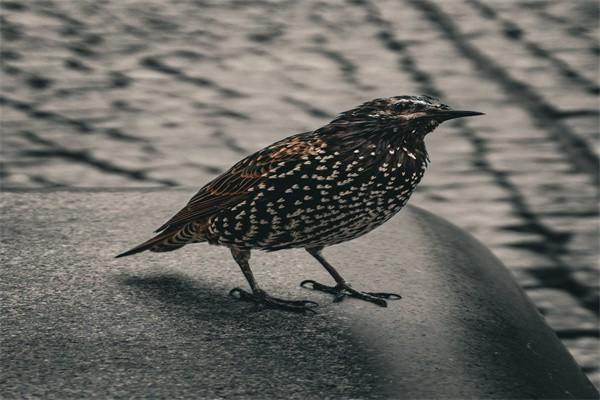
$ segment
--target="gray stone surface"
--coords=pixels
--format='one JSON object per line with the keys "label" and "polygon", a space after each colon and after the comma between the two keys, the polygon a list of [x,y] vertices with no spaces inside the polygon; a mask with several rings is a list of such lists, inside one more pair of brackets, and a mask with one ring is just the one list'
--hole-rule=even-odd
{"label": "gray stone surface", "polygon": [[0,65],[1,178],[3,187],[124,187],[185,185],[192,191],[243,156],[286,135],[322,126],[336,113],[371,98],[398,94],[425,93],[439,96],[451,105],[478,109],[488,116],[446,125],[428,139],[432,165],[411,202],[442,215],[481,239],[511,270],[547,316],[549,322],[598,385],[598,362],[584,355],[592,341],[598,346],[599,293],[597,208],[598,78],[598,3],[594,0],[397,0],[247,2],[213,1],[5,1],[0,2],[2,35]]}
{"label": "gray stone surface", "polygon": [[255,253],[252,262],[261,287],[279,296],[320,301],[319,315],[297,315],[274,310],[252,312],[249,305],[226,297],[230,287],[246,284],[226,249],[199,244],[171,253],[151,253],[115,260],[114,255],[144,238],[173,208],[188,198],[186,191],[157,191],[40,191],[2,194],[2,270],[0,282],[0,366],[0,398],[193,398],[314,399],[335,398],[597,398],[597,392],[506,270],[488,250],[450,224],[422,210],[410,206],[384,226],[357,241],[326,249],[327,258],[359,289],[399,291],[404,297],[384,308],[351,299],[335,305],[328,296],[299,288],[297,283],[306,278],[329,281],[321,267],[303,251]]}

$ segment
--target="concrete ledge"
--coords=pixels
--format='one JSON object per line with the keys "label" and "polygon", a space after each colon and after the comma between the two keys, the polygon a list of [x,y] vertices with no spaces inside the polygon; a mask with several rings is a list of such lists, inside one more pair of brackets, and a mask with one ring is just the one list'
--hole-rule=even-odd
{"label": "concrete ledge", "polygon": [[303,279],[329,280],[319,265],[301,250],[253,254],[252,265],[263,288],[278,296],[319,301],[320,315],[295,315],[277,311],[249,312],[249,305],[226,297],[229,289],[246,283],[226,249],[198,244],[173,253],[141,255],[114,261],[113,255],[144,239],[190,197],[192,190],[164,191],[85,192],[81,191],[12,192],[2,194],[1,361],[0,397],[7,398],[37,397],[76,398],[136,397],[199,398],[598,398],[596,391],[499,261],[479,242],[447,222],[421,209],[410,207],[375,232],[350,243],[326,249],[324,254],[357,289],[398,292],[405,297],[384,309],[352,299],[333,305],[328,296],[297,287]]}

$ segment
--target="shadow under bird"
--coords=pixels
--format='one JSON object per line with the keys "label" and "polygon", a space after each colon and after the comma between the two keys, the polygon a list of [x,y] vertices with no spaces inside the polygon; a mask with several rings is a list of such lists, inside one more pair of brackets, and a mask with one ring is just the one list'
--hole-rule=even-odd
{"label": "shadow under bird", "polygon": [[277,308],[300,312],[313,311],[317,303],[304,300],[286,300],[269,296],[255,281],[249,263],[251,249],[271,251],[294,248],[305,248],[331,275],[337,284],[329,286],[310,280],[303,281],[300,286],[333,294],[336,303],[348,296],[371,302],[383,307],[387,306],[386,299],[400,299],[397,294],[362,292],[355,289],[323,258],[322,248],[351,240],[367,233],[384,223],[402,209],[422,177],[429,161],[423,138],[442,122],[456,118],[483,115],[479,112],[454,110],[430,96],[397,96],[375,99],[343,113],[328,124],[314,131],[293,135],[277,142],[245,158],[202,188],[193,196],[186,206],[158,229],[158,235],[117,257],[127,256],[147,250],[158,252],[172,251],[192,243],[204,242],[228,247],[248,282],[252,292],[236,287],[229,294],[237,299],[255,303],[259,307]]}

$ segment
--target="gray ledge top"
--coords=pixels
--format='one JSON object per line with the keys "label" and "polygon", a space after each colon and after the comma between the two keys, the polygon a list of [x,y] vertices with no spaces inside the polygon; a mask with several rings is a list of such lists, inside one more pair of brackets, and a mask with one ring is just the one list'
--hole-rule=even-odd
{"label": "gray ledge top", "polygon": [[299,315],[276,311],[252,312],[250,304],[237,302],[226,295],[232,287],[246,285],[242,275],[226,249],[199,243],[171,253],[147,253],[116,260],[112,256],[151,236],[151,232],[187,201],[193,191],[139,191],[30,191],[2,193],[2,270],[0,283],[1,317],[1,358],[0,397],[113,398],[291,398],[298,399],[349,398],[598,398],[595,390],[500,262],[475,239],[451,224],[419,208],[408,207],[382,227],[357,240],[325,249],[325,256],[358,290],[399,292],[404,298],[390,303],[387,309],[352,299],[333,305],[329,296],[297,287],[304,278],[328,283],[327,273],[306,253],[298,250],[269,253],[254,252],[250,263],[262,288],[279,297],[314,300],[321,304],[319,315]]}

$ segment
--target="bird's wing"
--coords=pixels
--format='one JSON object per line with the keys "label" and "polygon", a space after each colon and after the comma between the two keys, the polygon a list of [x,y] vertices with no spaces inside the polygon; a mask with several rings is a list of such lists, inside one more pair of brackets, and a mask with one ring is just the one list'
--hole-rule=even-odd
{"label": "bird's wing", "polygon": [[304,133],[289,137],[273,144],[241,160],[230,169],[200,189],[192,198],[185,207],[159,228],[155,231],[157,232],[178,227],[190,222],[208,218],[223,209],[239,203],[252,194],[248,189],[258,184],[264,177],[268,175],[278,166],[287,161],[298,159],[305,154],[319,151],[325,143],[309,133]]}

